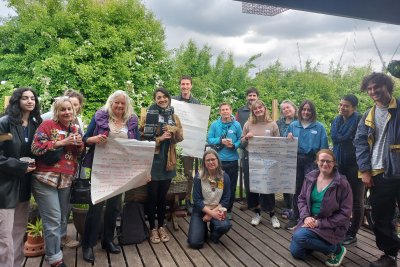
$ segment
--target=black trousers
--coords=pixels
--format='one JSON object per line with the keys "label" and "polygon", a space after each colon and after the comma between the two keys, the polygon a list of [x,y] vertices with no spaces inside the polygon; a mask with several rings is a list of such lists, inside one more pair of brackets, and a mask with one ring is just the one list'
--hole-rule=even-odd
{"label": "black trousers", "polygon": [[166,210],[166,199],[169,188],[171,183],[171,179],[166,179],[168,180],[150,181],[147,185],[147,191],[148,193],[146,205],[146,211],[148,218],[150,229],[155,229],[155,215],[157,211],[158,228],[163,227],[164,223],[165,216]]}
{"label": "black trousers", "polygon": [[365,188],[364,184],[360,178],[358,178],[358,165],[348,165],[346,166],[340,166],[338,169],[340,173],[346,176],[352,190],[353,198],[352,216],[349,228],[347,234],[351,236],[356,236],[357,233],[362,224],[364,217],[364,200]]}
{"label": "black trousers", "polygon": [[[86,218],[84,234],[82,238],[82,247],[88,248],[89,247],[93,247],[96,245],[99,234],[101,227],[101,219],[102,211],[104,206],[104,202],[102,202],[94,205],[90,205]],[[113,240],[116,224],[116,219],[120,213],[121,207],[121,195],[118,195],[106,200],[106,207],[104,215],[104,223],[103,236],[102,240],[107,243]]]}
{"label": "black trousers", "polygon": [[306,174],[316,168],[316,166],[314,162],[315,160],[315,155],[306,155],[298,154],[297,157],[296,179],[296,184],[295,193],[293,197],[293,219],[298,220],[299,218],[299,211],[297,203],[299,194],[300,194]]}
{"label": "black trousers", "polygon": [[376,238],[377,247],[388,255],[396,257],[400,247],[400,240],[395,231],[395,227],[393,223],[396,202],[400,197],[400,179],[396,179],[384,178],[382,173],[373,177],[374,186],[371,189],[371,193],[370,197],[372,209],[372,217],[375,223],[373,228]]}
{"label": "black trousers", "polygon": [[231,212],[235,198],[237,182],[238,178],[238,161],[236,160],[234,161],[222,161],[222,169],[229,175],[230,179],[230,187],[231,193],[229,205],[227,208],[227,212]]}

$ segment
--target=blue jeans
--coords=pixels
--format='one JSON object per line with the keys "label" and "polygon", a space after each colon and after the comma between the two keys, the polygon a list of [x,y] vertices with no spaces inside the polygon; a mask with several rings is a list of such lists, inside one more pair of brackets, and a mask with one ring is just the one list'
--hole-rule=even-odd
{"label": "blue jeans", "polygon": [[336,244],[332,245],[318,236],[318,235],[308,228],[298,228],[293,235],[291,244],[290,245],[290,251],[293,257],[301,259],[305,259],[307,255],[311,254],[313,251],[317,251],[321,252],[326,255],[336,252],[340,244]]}
{"label": "blue jeans", "polygon": [[70,187],[59,189],[43,183],[33,178],[32,183],[32,192],[37,203],[43,225],[44,233],[46,255],[45,258],[50,265],[60,260],[64,257],[60,248],[61,244],[61,222],[63,217],[65,217],[68,211],[70,194]]}
{"label": "blue jeans", "polygon": [[[194,210],[192,214],[189,227],[188,240],[189,246],[196,249],[201,248],[206,240],[207,236],[207,223],[202,220],[204,213],[200,211],[196,211]],[[231,222],[227,219],[221,221],[213,219],[210,222],[210,238],[213,242],[217,242],[223,234],[225,234],[229,231],[231,227]]]}

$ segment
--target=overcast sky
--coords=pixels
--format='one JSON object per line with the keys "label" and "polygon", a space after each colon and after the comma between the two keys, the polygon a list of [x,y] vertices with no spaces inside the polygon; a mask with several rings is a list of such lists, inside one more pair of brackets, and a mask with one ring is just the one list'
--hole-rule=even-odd
{"label": "overcast sky", "polygon": [[[257,15],[245,14],[241,13],[241,2],[230,0],[170,0],[166,1],[154,0],[142,0],[146,5],[164,25],[166,34],[166,41],[169,49],[176,48],[190,39],[194,40],[198,46],[209,45],[215,55],[224,51],[233,53],[238,64],[242,64],[252,55],[262,52],[262,57],[255,62],[259,69],[265,68],[278,59],[287,68],[295,67],[299,68],[298,45],[303,66],[306,60],[321,64],[321,70],[326,71],[329,66],[329,62],[334,61],[337,65],[347,38],[347,44],[340,64],[346,66],[361,66],[366,65],[371,59],[375,70],[380,71],[382,66],[368,30],[370,26],[386,64],[389,62],[400,42],[400,25],[395,25],[352,19],[298,11],[290,10],[272,17]],[[7,10],[1,1],[0,6],[0,16],[7,15]],[[394,58],[400,59],[400,47]]]}

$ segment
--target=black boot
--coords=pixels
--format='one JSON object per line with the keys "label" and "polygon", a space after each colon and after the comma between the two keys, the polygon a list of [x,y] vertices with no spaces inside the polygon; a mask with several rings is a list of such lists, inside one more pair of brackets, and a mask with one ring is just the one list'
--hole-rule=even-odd
{"label": "black boot", "polygon": [[87,262],[93,263],[94,261],[94,257],[93,248],[91,247],[88,248],[82,247],[82,251],[83,259]]}
{"label": "black boot", "polygon": [[103,241],[102,244],[102,248],[109,252],[110,253],[115,254],[119,254],[121,251],[120,246],[119,246],[115,244],[111,241],[107,242]]}

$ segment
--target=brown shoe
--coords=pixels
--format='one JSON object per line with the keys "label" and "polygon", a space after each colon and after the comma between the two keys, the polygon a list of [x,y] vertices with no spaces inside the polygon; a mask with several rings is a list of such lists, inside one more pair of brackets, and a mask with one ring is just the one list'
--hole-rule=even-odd
{"label": "brown shoe", "polygon": [[158,230],[159,235],[162,242],[167,242],[171,239],[170,238],[166,230],[162,227],[161,226]]}
{"label": "brown shoe", "polygon": [[241,211],[246,211],[248,209],[248,205],[246,204],[241,205],[239,208]]}
{"label": "brown shoe", "polygon": [[61,242],[61,246],[64,247],[71,248],[75,248],[79,247],[80,243],[78,240],[75,240],[69,237],[70,236],[66,236],[62,238]]}
{"label": "brown shoe", "polygon": [[160,239],[159,232],[158,234],[157,228],[156,230],[155,228],[151,230],[150,241],[155,244],[160,243],[161,240]]}

